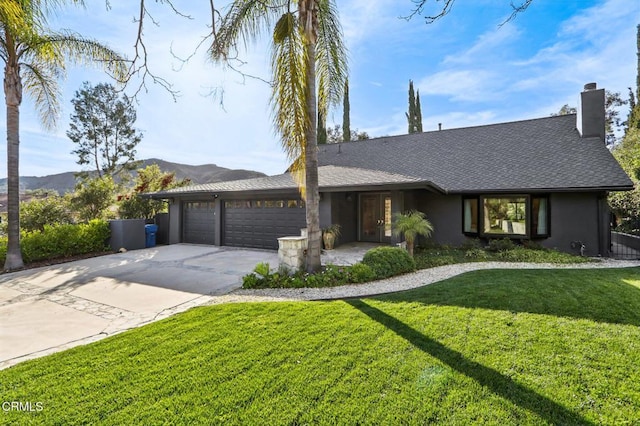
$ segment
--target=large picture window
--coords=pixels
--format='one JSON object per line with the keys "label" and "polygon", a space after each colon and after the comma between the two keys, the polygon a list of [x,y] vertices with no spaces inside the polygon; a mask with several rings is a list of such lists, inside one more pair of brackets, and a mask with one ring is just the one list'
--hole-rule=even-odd
{"label": "large picture window", "polygon": [[505,237],[526,238],[549,237],[549,204],[548,197],[544,196],[514,195],[500,195],[488,196],[468,197],[463,197],[463,232],[468,235],[477,235],[487,237]]}
{"label": "large picture window", "polygon": [[512,235],[523,236],[527,235],[527,197],[502,197],[498,198],[482,197],[483,213],[483,233],[489,236]]}

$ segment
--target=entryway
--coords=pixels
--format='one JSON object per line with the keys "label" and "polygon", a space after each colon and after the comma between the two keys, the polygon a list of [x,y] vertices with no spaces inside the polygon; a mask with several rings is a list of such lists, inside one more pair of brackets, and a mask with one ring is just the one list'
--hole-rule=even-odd
{"label": "entryway", "polygon": [[391,229],[392,222],[391,193],[362,193],[360,196],[360,225],[359,240],[365,242],[390,243],[392,234]]}

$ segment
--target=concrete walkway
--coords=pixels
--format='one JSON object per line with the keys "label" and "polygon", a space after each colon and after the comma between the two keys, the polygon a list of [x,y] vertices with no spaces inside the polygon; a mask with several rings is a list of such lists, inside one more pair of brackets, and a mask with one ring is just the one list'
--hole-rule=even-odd
{"label": "concrete walkway", "polygon": [[171,245],[104,256],[13,273],[0,275],[0,370],[19,362],[90,342],[167,317],[190,308],[211,302],[213,297],[226,294],[242,286],[241,278],[262,261],[277,266],[277,253],[273,251],[234,249],[226,247],[187,245]]}

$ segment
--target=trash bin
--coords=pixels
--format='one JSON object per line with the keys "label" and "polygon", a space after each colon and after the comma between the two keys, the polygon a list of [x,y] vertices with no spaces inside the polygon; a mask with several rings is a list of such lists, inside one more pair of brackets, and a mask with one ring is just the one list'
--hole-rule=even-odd
{"label": "trash bin", "polygon": [[145,243],[145,247],[148,248],[155,247],[156,243],[156,235],[158,228],[158,226],[154,224],[147,224],[149,225],[145,225],[145,234],[146,238]]}

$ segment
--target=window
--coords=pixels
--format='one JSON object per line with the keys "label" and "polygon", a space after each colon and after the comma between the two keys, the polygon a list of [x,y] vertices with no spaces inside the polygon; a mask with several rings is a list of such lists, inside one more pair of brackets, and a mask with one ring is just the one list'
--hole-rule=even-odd
{"label": "window", "polygon": [[549,224],[548,220],[549,216],[549,207],[548,198],[544,197],[532,197],[531,202],[532,209],[531,220],[532,225],[531,234],[534,237],[542,237],[549,236]]}
{"label": "window", "polygon": [[477,224],[478,224],[478,198],[467,198],[462,200],[464,204],[463,227],[463,232],[466,233],[477,234],[478,230]]}
{"label": "window", "polygon": [[463,233],[470,235],[478,235],[486,237],[521,237],[532,238],[549,236],[549,219],[550,213],[548,196],[509,195],[463,197],[463,214],[462,221]]}
{"label": "window", "polygon": [[484,221],[483,222],[483,233],[490,236],[510,235],[527,236],[527,207],[527,197],[505,197],[495,198],[483,197],[482,200]]}

